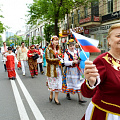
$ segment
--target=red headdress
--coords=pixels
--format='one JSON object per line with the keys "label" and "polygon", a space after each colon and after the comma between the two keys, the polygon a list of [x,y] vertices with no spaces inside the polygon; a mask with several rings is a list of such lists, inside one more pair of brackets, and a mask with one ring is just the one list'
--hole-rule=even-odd
{"label": "red headdress", "polygon": [[34,48],[34,45],[32,45],[31,44],[30,49]]}

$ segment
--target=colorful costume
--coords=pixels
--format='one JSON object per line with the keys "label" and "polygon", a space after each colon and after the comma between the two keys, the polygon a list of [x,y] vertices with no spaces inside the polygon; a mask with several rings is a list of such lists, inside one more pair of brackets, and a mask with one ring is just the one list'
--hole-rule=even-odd
{"label": "colorful costume", "polygon": [[37,59],[34,60],[32,56],[34,56],[31,54],[36,53],[40,55],[40,52],[38,50],[34,49],[33,51],[29,50],[27,54],[28,58],[28,59],[29,68],[30,72],[32,78],[34,75],[38,75],[37,64]]}
{"label": "colorful costume", "polygon": [[84,96],[90,98],[92,97],[92,101],[90,103],[82,120],[120,120],[120,60],[115,59],[110,53],[107,52],[102,54],[95,59],[93,63],[95,64],[98,70],[99,75],[101,75],[97,78],[97,82],[95,86],[91,87],[90,88],[89,83],[87,80],[83,83],[81,87],[81,91],[83,95]]}
{"label": "colorful costume", "polygon": [[79,57],[76,50],[73,51],[75,52],[71,52],[68,48],[68,52],[67,50],[64,56],[64,62],[66,67],[64,72],[62,84],[62,92],[65,93],[70,93],[72,94],[79,93],[81,92],[80,88],[81,89],[80,72],[78,68],[79,64],[77,64],[73,65],[73,60],[78,60],[78,56]]}
{"label": "colorful costume", "polygon": [[8,54],[10,53],[5,53],[5,56],[7,60],[6,62],[6,66],[8,74],[8,76],[10,79],[15,78],[16,78],[15,67],[15,54],[14,53]]}
{"label": "colorful costume", "polygon": [[44,73],[42,65],[43,61],[43,53],[42,49],[35,49],[38,50],[40,53],[39,58],[37,60],[37,64],[38,64],[40,68],[40,72],[43,74]]}
{"label": "colorful costume", "polygon": [[59,50],[55,52],[53,51],[52,46],[53,45],[49,45],[47,49],[46,48],[46,53],[45,54],[47,66],[46,70],[46,74],[48,82],[48,89],[49,91],[53,91],[57,92],[62,90],[62,80],[61,69],[59,65],[59,60],[57,56],[57,54],[60,54],[60,50]]}

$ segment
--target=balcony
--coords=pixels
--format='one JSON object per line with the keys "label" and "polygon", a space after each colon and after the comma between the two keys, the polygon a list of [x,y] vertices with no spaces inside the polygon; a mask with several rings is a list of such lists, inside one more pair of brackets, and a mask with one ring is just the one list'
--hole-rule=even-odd
{"label": "balcony", "polygon": [[99,26],[101,23],[101,15],[95,14],[91,14],[86,17],[87,16],[85,16],[80,19],[79,23],[81,27],[86,27],[95,26]]}

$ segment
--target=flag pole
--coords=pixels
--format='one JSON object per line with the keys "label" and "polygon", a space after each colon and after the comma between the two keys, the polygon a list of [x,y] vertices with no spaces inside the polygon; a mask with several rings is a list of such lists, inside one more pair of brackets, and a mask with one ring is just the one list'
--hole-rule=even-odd
{"label": "flag pole", "polygon": [[77,41],[75,37],[76,42],[79,44],[79,45],[83,52],[87,60],[88,59],[89,59],[86,55],[84,50],[82,48],[79,42],[78,41],[78,39]]}
{"label": "flag pole", "polygon": [[[76,38],[74,37],[76,41],[79,45],[83,52],[87,60],[88,59],[89,59],[86,55],[84,50],[82,48],[80,44]],[[72,31],[70,28],[71,33]],[[72,34],[73,34],[74,33],[72,33]]]}

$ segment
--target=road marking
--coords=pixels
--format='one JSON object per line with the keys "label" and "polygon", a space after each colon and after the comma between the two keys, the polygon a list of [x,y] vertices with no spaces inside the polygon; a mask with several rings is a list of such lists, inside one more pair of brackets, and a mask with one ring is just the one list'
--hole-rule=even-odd
{"label": "road marking", "polygon": [[18,75],[16,71],[16,77],[18,82],[25,97],[34,115],[36,119],[37,120],[45,120],[45,118],[43,116],[35,103],[27,90],[22,81]]}
{"label": "road marking", "polygon": [[13,91],[15,98],[18,109],[18,110],[21,120],[29,120],[29,118],[26,111],[23,103],[18,90],[14,80],[11,80],[11,83]]}

